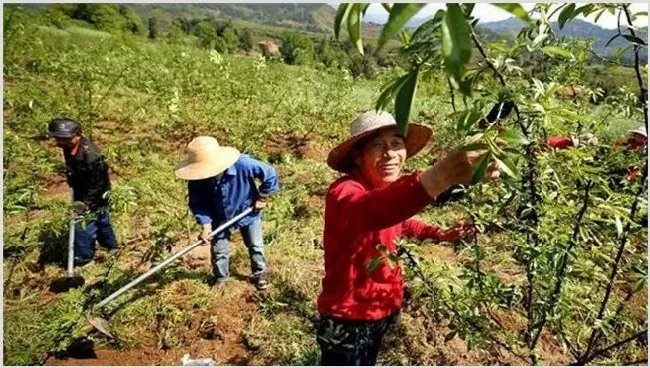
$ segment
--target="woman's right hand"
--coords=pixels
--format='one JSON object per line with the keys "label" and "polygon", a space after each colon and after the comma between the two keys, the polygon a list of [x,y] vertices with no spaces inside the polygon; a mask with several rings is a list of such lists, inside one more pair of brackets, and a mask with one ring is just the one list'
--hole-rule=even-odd
{"label": "woman's right hand", "polygon": [[[474,151],[462,152],[454,148],[453,150],[443,153],[433,166],[425,171],[421,176],[421,183],[429,195],[433,198],[435,198],[449,188],[455,185],[470,185],[472,180],[472,165],[487,151]],[[494,179],[498,178],[500,174],[495,162],[491,162],[486,171],[485,178],[490,179]]]}
{"label": "woman's right hand", "polygon": [[202,231],[199,236],[198,239],[202,241],[204,243],[201,245],[206,245],[210,243],[210,241],[209,237],[212,231],[212,227],[210,223],[202,225],[203,227]]}

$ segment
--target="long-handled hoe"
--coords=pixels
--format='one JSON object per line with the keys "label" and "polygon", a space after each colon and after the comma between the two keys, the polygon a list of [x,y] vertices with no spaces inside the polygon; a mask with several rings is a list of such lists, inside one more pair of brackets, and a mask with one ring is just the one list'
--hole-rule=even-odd
{"label": "long-handled hoe", "polygon": [[[148,271],[102,300],[93,307],[86,315],[87,321],[99,331],[111,338],[114,338],[110,330],[109,322],[105,319],[98,316],[93,316],[90,311],[98,310],[128,290],[132,288],[184,255],[190,252],[202,244],[202,241],[197,241],[176,253]],[[209,235],[210,238],[225,230],[238,221],[252,212],[254,210],[250,207],[220,226]]]}
{"label": "long-handled hoe", "polygon": [[[75,229],[75,215],[70,219],[69,226],[68,249],[67,269],[64,277],[54,280],[50,285],[50,291],[55,292],[65,292],[73,288],[81,287],[85,282],[83,277],[74,273],[74,251]],[[74,203],[74,194],[71,192],[71,203]]]}

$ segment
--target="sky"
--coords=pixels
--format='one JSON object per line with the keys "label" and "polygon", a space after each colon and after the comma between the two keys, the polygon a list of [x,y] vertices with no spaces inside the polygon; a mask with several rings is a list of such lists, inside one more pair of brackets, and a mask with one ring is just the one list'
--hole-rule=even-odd
{"label": "sky", "polygon": [[[472,14],[479,17],[482,22],[487,23],[506,19],[513,16],[511,14],[488,3],[477,3]],[[387,20],[388,14],[379,3],[374,3],[368,9],[365,16],[379,22],[380,19]],[[598,25],[602,27],[611,29],[616,28],[617,21],[617,17],[605,12],[598,21]],[[416,15],[417,18],[425,18],[433,15],[436,10],[443,8],[446,4],[436,3],[434,4],[429,4]],[[635,3],[630,6],[633,13],[641,11],[648,11],[648,4],[639,3]],[[648,17],[639,17],[635,22],[635,26],[643,27],[648,25]],[[578,16],[577,19],[581,19],[594,23],[595,14],[586,19],[582,16]],[[523,7],[527,10],[533,9],[534,3],[522,3]],[[328,1],[330,5],[338,6],[339,2],[334,2]],[[555,20],[560,13],[558,11],[551,20]],[[588,3],[577,3],[577,6],[585,5]]]}

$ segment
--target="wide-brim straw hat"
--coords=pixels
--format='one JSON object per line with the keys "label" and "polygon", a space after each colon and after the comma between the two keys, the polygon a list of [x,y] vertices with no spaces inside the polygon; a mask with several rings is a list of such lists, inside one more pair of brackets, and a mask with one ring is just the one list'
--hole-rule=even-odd
{"label": "wide-brim straw hat", "polygon": [[[351,129],[350,137],[330,151],[328,156],[327,163],[332,169],[346,174],[352,166],[354,158],[350,156],[356,143],[362,139],[372,134],[384,129],[398,127],[394,118],[390,113],[383,111],[378,112],[374,111],[368,111],[358,116],[352,124]],[[407,158],[413,156],[422,150],[428,143],[433,133],[432,129],[423,125],[410,122],[405,139],[405,145],[407,153]]]}
{"label": "wide-brim straw hat", "polygon": [[643,136],[647,138],[647,131],[645,127],[646,126],[641,126],[633,130],[630,130],[629,133],[635,133]]}
{"label": "wide-brim straw hat", "polygon": [[187,156],[175,167],[175,173],[178,178],[186,180],[199,180],[209,178],[217,175],[223,172],[229,167],[235,163],[241,154],[236,148],[224,146],[220,146],[215,138],[207,136],[200,136],[193,139],[187,146]]}

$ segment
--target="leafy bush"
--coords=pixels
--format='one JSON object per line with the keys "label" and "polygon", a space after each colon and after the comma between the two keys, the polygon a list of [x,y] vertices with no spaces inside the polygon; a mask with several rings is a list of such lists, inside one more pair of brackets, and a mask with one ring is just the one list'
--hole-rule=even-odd
{"label": "leafy bush", "polygon": [[280,49],[281,54],[285,63],[292,65],[302,65],[311,63],[314,59],[314,46],[312,40],[307,36],[301,33],[294,31],[286,32],[282,41],[282,45]]}

